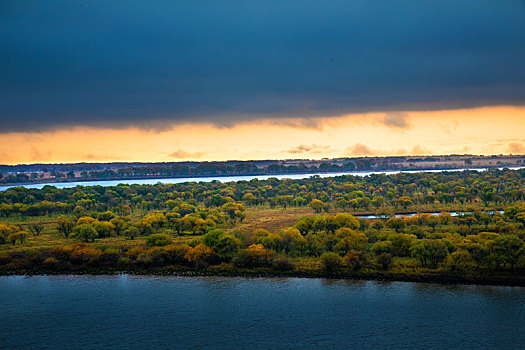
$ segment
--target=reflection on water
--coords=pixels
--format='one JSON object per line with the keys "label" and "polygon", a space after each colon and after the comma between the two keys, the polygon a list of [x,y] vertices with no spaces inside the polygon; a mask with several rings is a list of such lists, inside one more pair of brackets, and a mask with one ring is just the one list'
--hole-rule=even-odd
{"label": "reflection on water", "polygon": [[280,278],[272,279],[154,277],[116,276],[22,276],[0,277],[0,311],[3,317],[0,332],[0,348],[139,348],[143,349],[176,348],[270,348],[274,349],[345,348],[373,349],[380,348],[417,349],[426,348],[525,348],[525,288],[510,287],[467,286],[319,279]]}

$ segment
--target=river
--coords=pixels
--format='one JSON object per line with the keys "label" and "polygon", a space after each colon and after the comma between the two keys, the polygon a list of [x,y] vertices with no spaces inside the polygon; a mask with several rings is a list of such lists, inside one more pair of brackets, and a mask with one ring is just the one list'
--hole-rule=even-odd
{"label": "river", "polygon": [[505,287],[421,284],[415,283],[286,278],[274,279],[155,277],[121,276],[18,276],[0,277],[0,310],[2,317],[0,329],[0,348],[49,349],[168,349],[232,349],[236,348],[299,349],[339,349],[346,348],[369,349],[442,349],[446,348],[485,349],[525,349],[525,288]]}
{"label": "river", "polygon": [[[459,169],[437,170],[411,170],[389,171],[350,172],[306,174],[267,175],[228,176],[194,177],[168,178],[137,179],[119,180],[106,180],[86,181],[64,182],[18,185],[23,187],[40,189],[47,185],[59,188],[70,188],[78,186],[115,186],[119,184],[124,184],[153,185],[158,183],[173,184],[189,182],[207,182],[216,181],[225,182],[248,181],[255,179],[264,180],[271,178],[284,179],[302,179],[314,176],[327,177],[331,177],[347,175],[360,176],[364,177],[374,174],[384,174],[388,175],[402,173],[434,172],[457,171],[471,170],[474,171],[485,171],[489,168],[476,168],[474,169]],[[0,191],[4,191],[7,189],[16,186],[8,185],[0,186]],[[512,167],[507,169],[517,170],[522,169],[525,167]]]}
{"label": "river", "polygon": [[[398,218],[407,217],[411,217],[422,214],[432,215],[436,216],[441,214],[443,213],[437,212],[431,212],[427,213],[417,213],[399,214],[395,214],[394,217]],[[383,215],[361,215],[357,214],[356,217],[366,219],[384,219],[388,218],[387,216]],[[455,217],[460,216],[466,214],[470,214],[470,212],[458,212],[454,211],[452,212],[447,212],[450,216]],[[486,214],[493,215],[496,213],[503,214],[504,214],[504,210],[500,210],[496,211],[487,211]]]}

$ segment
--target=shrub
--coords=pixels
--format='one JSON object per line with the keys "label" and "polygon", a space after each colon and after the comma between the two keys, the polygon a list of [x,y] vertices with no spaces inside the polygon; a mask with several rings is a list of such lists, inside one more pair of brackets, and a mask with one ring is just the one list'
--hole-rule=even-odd
{"label": "shrub", "polygon": [[238,267],[260,267],[269,266],[275,254],[273,251],[265,249],[261,244],[253,244],[246,249],[240,250],[233,260],[234,265]]}
{"label": "shrub", "polygon": [[276,270],[283,271],[287,271],[295,269],[295,266],[291,260],[289,259],[284,255],[277,255],[272,261],[272,268]]}
{"label": "shrub", "polygon": [[186,256],[190,248],[188,245],[176,245],[172,244],[164,247],[164,251],[163,254],[165,263],[171,265],[176,264],[180,264],[184,265],[188,263]]}
{"label": "shrub", "polygon": [[56,258],[52,257],[48,257],[43,261],[43,265],[50,267],[53,267],[57,265],[58,264],[58,260]]}
{"label": "shrub", "polygon": [[118,263],[121,256],[122,256],[122,252],[120,249],[112,248],[106,248],[102,253],[101,258],[100,256],[100,261],[107,265],[114,266]]}
{"label": "shrub", "polygon": [[70,260],[70,256],[73,249],[70,245],[69,247],[56,247],[49,249],[48,254],[52,257],[59,261],[67,262]]}
{"label": "shrub", "polygon": [[212,249],[201,243],[195,246],[196,247],[189,248],[185,256],[186,260],[195,266],[201,268],[206,267],[216,261],[216,254]]}
{"label": "shrub", "polygon": [[321,255],[320,259],[322,264],[323,264],[324,269],[328,271],[332,271],[338,269],[342,266],[342,261],[343,263],[341,256],[335,253],[331,252],[326,252]]}
{"label": "shrub", "polygon": [[368,262],[369,256],[362,251],[354,250],[352,250],[348,252],[348,253],[343,259],[344,264],[350,268],[354,270],[358,270],[365,266]]}
{"label": "shrub", "polygon": [[9,234],[7,238],[7,242],[10,243],[12,243],[14,245],[18,242],[22,245],[25,241],[28,235],[28,233],[24,231],[20,231],[18,232]]}
{"label": "shrub", "polygon": [[163,247],[168,245],[172,243],[172,240],[170,236],[166,234],[153,234],[146,238],[146,243],[148,247]]}
{"label": "shrub", "polygon": [[130,249],[126,252],[126,256],[131,259],[136,261],[139,255],[144,253],[145,251],[144,247],[138,246]]}
{"label": "shrub", "polygon": [[380,266],[382,270],[389,270],[393,263],[393,257],[391,254],[387,253],[381,253],[381,254],[377,256],[376,260],[377,262]]}
{"label": "shrub", "polygon": [[153,247],[143,252],[137,257],[136,261],[141,264],[148,266],[161,266],[163,263],[163,248],[161,247]]}
{"label": "shrub", "polygon": [[16,230],[16,228],[15,227],[10,225],[0,224],[0,244],[3,244],[7,242],[7,239],[10,234],[15,232]]}
{"label": "shrub", "polygon": [[78,264],[88,263],[89,264],[93,264],[97,263],[100,258],[103,252],[97,249],[87,246],[79,249],[73,250],[70,257],[72,262]]}

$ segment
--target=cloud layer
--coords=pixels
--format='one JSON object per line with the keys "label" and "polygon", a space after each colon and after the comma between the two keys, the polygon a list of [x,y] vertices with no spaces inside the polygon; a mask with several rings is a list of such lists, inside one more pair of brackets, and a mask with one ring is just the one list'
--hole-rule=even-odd
{"label": "cloud layer", "polygon": [[[0,132],[43,129],[80,125],[113,127],[131,125],[147,128],[165,127],[163,123],[205,121],[228,126],[242,120],[265,118],[326,116],[360,112],[440,109],[502,104],[521,105],[525,103],[525,25],[525,7],[523,1],[514,0],[502,2],[484,0],[454,1],[314,1],[310,0],[278,1],[162,1],[154,5],[140,1],[92,1],[62,0],[51,2],[2,2],[0,10]],[[408,121],[403,115],[388,114],[384,123],[393,127],[406,128]]]}
{"label": "cloud layer", "polygon": [[218,127],[211,124],[187,124],[175,125],[172,129],[153,132],[135,127],[118,129],[108,128],[78,128],[33,132],[0,134],[0,162],[9,164],[38,162],[125,161],[228,160],[320,158],[328,157],[355,156],[458,154],[468,153],[479,154],[523,154],[525,147],[525,107],[485,107],[467,110],[409,112],[410,128],[390,127],[381,123],[386,114],[381,113],[321,119],[319,127],[298,127],[294,124],[286,125],[259,120],[237,124],[231,127]]}

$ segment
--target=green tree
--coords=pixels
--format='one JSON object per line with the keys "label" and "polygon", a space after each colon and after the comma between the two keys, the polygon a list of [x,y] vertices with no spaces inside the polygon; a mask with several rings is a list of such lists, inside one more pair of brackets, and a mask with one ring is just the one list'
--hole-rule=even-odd
{"label": "green tree", "polygon": [[97,215],[98,220],[103,221],[109,221],[114,218],[115,218],[115,214],[114,213],[110,211],[108,211],[104,212],[98,213],[98,217]]}
{"label": "green tree", "polygon": [[457,271],[463,271],[461,272],[467,271],[470,267],[474,267],[474,261],[471,255],[467,250],[463,249],[458,249],[447,257],[447,266],[450,270]]}
{"label": "green tree", "polygon": [[401,218],[397,218],[393,217],[395,218],[391,218],[386,222],[386,226],[393,229],[397,232],[399,232],[403,230],[406,226],[405,221]]}
{"label": "green tree", "polygon": [[182,218],[174,216],[170,217],[167,216],[168,220],[168,226],[177,232],[178,235],[181,235],[183,233],[186,226],[185,222]]}
{"label": "green tree", "polygon": [[403,234],[398,233],[392,234],[387,235],[387,239],[392,245],[392,254],[401,257],[410,256],[410,248],[412,244],[417,238],[415,235],[409,234]]}
{"label": "green tree", "polygon": [[493,240],[488,243],[488,247],[489,251],[499,265],[513,269],[518,260],[525,252],[523,243],[518,236],[514,235],[502,235]]}
{"label": "green tree", "polygon": [[427,215],[425,218],[425,223],[432,228],[432,232],[435,232],[437,225],[438,227],[439,222],[439,218],[435,215]]}
{"label": "green tree", "polygon": [[361,232],[357,232],[348,228],[341,228],[335,232],[336,238],[339,241],[334,245],[334,250],[343,255],[347,254],[350,250],[355,250],[359,251],[364,250],[368,243],[368,238],[365,234]]}
{"label": "green tree", "polygon": [[88,243],[89,241],[93,242],[98,236],[98,234],[96,230],[91,226],[87,224],[82,224],[75,227],[71,236],[76,239]]}
{"label": "green tree", "polygon": [[244,218],[244,213],[245,209],[243,205],[239,203],[230,202],[225,204],[221,207],[224,212],[229,216],[232,221],[234,221],[238,218],[241,222]]}
{"label": "green tree", "polygon": [[317,199],[313,199],[310,203],[310,207],[317,213],[321,213],[325,208],[325,203]]}
{"label": "green tree", "polygon": [[110,223],[106,221],[96,221],[93,225],[93,226],[97,232],[99,238],[106,238],[111,236],[111,234],[114,230],[114,226]]}
{"label": "green tree", "polygon": [[230,234],[218,229],[210,231],[204,236],[202,240],[204,244],[212,249],[218,254],[221,259],[228,259],[232,257],[238,250],[241,244],[240,240],[231,234]]}
{"label": "green tree", "polygon": [[376,256],[378,256],[382,254],[391,254],[394,252],[394,248],[391,242],[389,241],[376,241],[371,248],[371,252]]}
{"label": "green tree", "polygon": [[133,240],[140,235],[140,232],[138,228],[134,226],[130,226],[124,231],[124,235],[128,238],[132,240]]}
{"label": "green tree", "polygon": [[118,236],[122,235],[129,225],[128,224],[126,221],[120,218],[114,217],[116,218],[114,218],[110,220],[110,224],[113,225],[113,232],[114,232],[116,236]]}
{"label": "green tree", "polygon": [[256,197],[250,192],[248,192],[243,195],[242,200],[249,205],[253,205],[256,204]]}
{"label": "green tree", "polygon": [[314,225],[315,221],[314,217],[310,216],[304,216],[299,218],[296,222],[295,227],[299,230],[301,234],[305,236],[310,233],[314,231]]}
{"label": "green tree", "polygon": [[59,217],[57,221],[57,231],[62,234],[66,238],[70,237],[69,236],[72,232],[75,225],[74,221],[68,218],[63,217]]}
{"label": "green tree", "polygon": [[344,227],[349,228],[355,230],[359,229],[360,225],[358,220],[353,216],[349,214],[344,213],[340,213],[336,215],[335,215],[334,219],[335,225],[336,223],[337,228],[342,228]]}
{"label": "green tree", "polygon": [[148,222],[144,220],[139,220],[138,222],[133,225],[139,230],[140,234],[144,236],[149,235],[153,233],[153,229],[152,225]]}
{"label": "green tree", "polygon": [[33,235],[38,236],[40,235],[44,228],[44,225],[40,222],[34,222],[28,225],[28,228]]}
{"label": "green tree", "polygon": [[435,268],[446,258],[448,254],[448,250],[446,245],[443,241],[439,240],[422,239],[414,242],[414,243],[410,249],[412,257],[417,258],[421,262],[422,266]]}
{"label": "green tree", "polygon": [[288,206],[292,203],[293,199],[293,196],[291,195],[280,195],[282,196],[277,196],[276,199],[277,203],[280,205],[286,210]]}
{"label": "green tree", "polygon": [[412,200],[411,198],[407,196],[404,196],[397,199],[397,203],[403,207],[405,209],[407,209],[408,206],[412,204]]}
{"label": "green tree", "polygon": [[305,239],[296,228],[289,228],[280,233],[281,239],[280,246],[287,254],[292,252],[297,253],[301,253],[305,246],[306,241]]}

